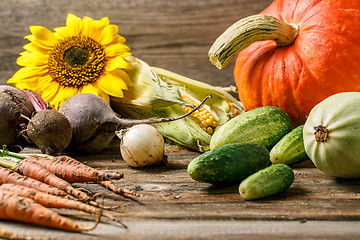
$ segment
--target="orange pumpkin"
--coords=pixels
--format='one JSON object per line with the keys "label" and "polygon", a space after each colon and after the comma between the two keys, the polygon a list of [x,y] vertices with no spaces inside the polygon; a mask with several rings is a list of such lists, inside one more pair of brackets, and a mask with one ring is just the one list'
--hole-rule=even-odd
{"label": "orange pumpkin", "polygon": [[239,94],[239,98],[247,110],[263,106],[276,106],[285,110],[290,116],[296,126],[304,123],[309,112],[315,105],[327,97],[336,93],[350,91],[360,91],[360,31],[356,28],[360,27],[360,1],[334,0],[276,0],[259,15],[251,16],[234,24],[218,38],[209,52],[210,59],[220,68],[224,67],[239,51],[234,70],[234,75]]}

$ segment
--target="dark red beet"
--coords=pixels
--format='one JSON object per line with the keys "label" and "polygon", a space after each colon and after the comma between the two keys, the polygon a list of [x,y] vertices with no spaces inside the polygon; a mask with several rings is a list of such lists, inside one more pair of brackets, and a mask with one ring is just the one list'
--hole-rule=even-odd
{"label": "dark red beet", "polygon": [[53,155],[57,155],[68,146],[71,140],[72,136],[72,130],[71,125],[67,118],[62,114],[55,110],[48,109],[46,110],[42,110],[36,113],[31,119],[31,120],[27,126],[27,130],[26,131],[27,135],[34,144],[38,146],[42,153]]}
{"label": "dark red beet", "polygon": [[26,95],[18,89],[14,87],[6,85],[0,85],[0,147],[5,145],[9,148],[15,145],[19,144],[17,140],[21,140],[20,132],[22,129],[20,124],[25,123],[30,117],[34,110],[34,109],[30,101]]}
{"label": "dark red beet", "polygon": [[65,101],[59,108],[58,111],[64,114],[70,122],[73,130],[73,137],[69,146],[73,151],[88,153],[101,151],[103,149],[111,142],[115,135],[115,131],[124,128],[139,124],[145,124],[160,123],[172,121],[191,115],[194,111],[202,106],[207,98],[204,99],[202,103],[191,111],[181,116],[173,118],[164,118],[154,119],[156,118],[138,120],[136,119],[126,119],[120,118],[102,98],[96,95],[88,93],[82,93],[73,96]]}

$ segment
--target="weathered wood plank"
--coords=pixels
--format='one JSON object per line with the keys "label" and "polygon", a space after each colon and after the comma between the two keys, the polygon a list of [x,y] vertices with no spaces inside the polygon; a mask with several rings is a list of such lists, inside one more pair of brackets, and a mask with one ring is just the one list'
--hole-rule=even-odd
{"label": "weathered wood plank", "polygon": [[0,15],[0,83],[4,84],[19,68],[16,64],[16,59],[23,50],[23,45],[29,42],[22,38],[30,33],[29,25],[39,25],[51,29],[65,25],[66,15],[72,13],[80,17],[87,16],[97,19],[107,16],[111,23],[119,26],[119,33],[127,38],[127,43],[131,48],[134,55],[144,60],[153,66],[161,67],[184,75],[192,78],[201,80],[215,85],[226,86],[234,84],[232,74],[233,65],[229,65],[227,69],[221,71],[212,66],[208,59],[207,53],[214,40],[230,25],[241,18],[249,15],[258,13],[272,2],[271,0],[255,0],[251,1],[243,0],[206,0],[194,1],[186,0],[182,1],[164,0],[149,1],[143,0],[79,0],[75,1],[69,0],[56,1],[52,0],[10,0],[1,2]]}
{"label": "weathered wood plank", "polygon": [[[213,221],[205,220],[199,221],[174,219],[171,221],[158,220],[148,221],[132,221],[126,222],[128,230],[114,225],[104,224],[100,224],[96,229],[86,233],[70,233],[57,230],[41,228],[24,224],[17,224],[9,222],[4,223],[0,221],[1,226],[21,234],[25,234],[29,236],[34,236],[51,237],[51,239],[64,239],[75,238],[79,240],[110,239],[129,239],[133,240],[144,239],[172,240],[189,239],[195,239],[199,240],[206,239],[262,239],[266,240],[299,239],[314,239],[341,240],[358,239],[360,235],[359,223],[352,221],[337,222],[331,221],[239,221],[235,220]],[[83,221],[83,224],[90,224]]]}
{"label": "weathered wood plank", "polygon": [[[140,239],[146,235],[155,239],[193,239],[205,233],[201,239],[207,239],[211,236],[218,236],[224,239],[235,239],[240,236],[244,236],[255,239],[260,235],[268,239],[285,239],[290,236],[293,240],[299,238],[320,239],[350,239],[356,236],[360,236],[359,223],[360,217],[359,202],[360,180],[340,180],[329,176],[321,172],[308,160],[293,166],[296,175],[294,184],[284,193],[264,199],[253,201],[244,201],[238,193],[237,186],[215,187],[210,184],[196,182],[189,177],[186,171],[187,164],[200,153],[188,151],[167,146],[166,151],[170,160],[167,166],[143,168],[139,169],[128,167],[121,158],[118,148],[119,140],[114,140],[106,151],[100,154],[77,156],[78,160],[85,162],[91,166],[104,169],[124,171],[125,178],[116,182],[117,185],[136,191],[144,196],[137,198],[119,196],[96,184],[75,184],[75,186],[84,187],[95,193],[102,193],[104,197],[103,203],[110,205],[122,205],[118,210],[106,212],[129,226],[129,230],[125,231],[107,220],[91,233],[95,235],[79,234],[80,240],[89,237],[110,238],[109,233],[121,235],[125,239]],[[57,210],[62,214],[92,221],[85,224],[89,224],[94,221],[94,217],[84,213],[65,210]],[[346,234],[331,235],[330,230],[334,223],[339,224]],[[2,222],[6,227],[24,230],[21,224]],[[43,228],[35,228],[31,226],[35,233],[41,236],[47,236]],[[61,237],[70,233],[56,232],[54,236]],[[215,222],[221,231],[210,230]],[[288,228],[285,232],[277,228],[281,225]],[[25,152],[39,152],[28,147]],[[248,227],[246,232],[240,227],[244,225]],[[202,226],[194,229],[193,226]]]}

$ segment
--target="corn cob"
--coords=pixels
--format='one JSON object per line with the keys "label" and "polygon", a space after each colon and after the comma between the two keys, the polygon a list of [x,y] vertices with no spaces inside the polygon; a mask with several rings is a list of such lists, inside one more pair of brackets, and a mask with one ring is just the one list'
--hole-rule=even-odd
{"label": "corn cob", "polygon": [[[220,126],[219,125],[218,117],[216,115],[210,108],[210,107],[206,105],[201,108],[200,109],[195,111],[192,115],[196,118],[196,124],[200,127],[206,132],[210,135],[212,135],[216,127]],[[183,99],[191,104],[196,105],[200,102],[194,99],[190,96],[185,93],[180,91],[181,95]],[[182,107],[185,111],[186,112],[190,112],[193,108],[186,106],[182,106]]]}
{"label": "corn cob", "polygon": [[[131,56],[130,62],[134,63],[133,68],[129,75],[133,83],[133,87],[124,92],[124,99],[111,99],[111,104],[115,112],[125,116],[140,119],[154,117],[173,117],[181,115],[190,110],[193,105],[198,105],[198,103],[208,95],[211,94],[212,98],[208,99],[205,106],[193,115],[173,122],[154,124],[164,137],[179,145],[198,151],[203,152],[208,150],[211,137],[216,128],[243,111],[241,103],[234,98],[228,93],[220,88],[185,77],[160,68],[150,67],[144,62]],[[156,86],[147,88],[143,86],[149,86],[156,82]],[[155,81],[150,78],[155,78]],[[162,91],[161,95],[158,94]]]}

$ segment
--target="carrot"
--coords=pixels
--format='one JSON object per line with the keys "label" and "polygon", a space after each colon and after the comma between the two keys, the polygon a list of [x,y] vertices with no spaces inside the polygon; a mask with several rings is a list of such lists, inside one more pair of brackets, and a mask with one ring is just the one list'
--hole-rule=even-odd
{"label": "carrot", "polygon": [[123,177],[123,173],[115,172],[106,172],[99,170],[93,168],[82,163],[71,157],[67,156],[57,156],[52,159],[43,157],[35,156],[25,158],[21,162],[34,161],[39,164],[48,169],[57,176],[64,179],[69,182],[95,182],[99,183],[104,186],[108,189],[120,195],[127,194],[136,196],[140,196],[139,195],[131,191],[117,187],[110,179],[115,180],[121,179]]}
{"label": "carrot", "polygon": [[100,181],[99,183],[108,189],[116,193],[121,195],[128,194],[138,197],[141,195],[139,194],[134,192],[126,189],[121,188],[117,186],[111,181]]}
{"label": "carrot", "polygon": [[21,174],[45,183],[49,184],[49,185],[60,189],[64,191],[70,195],[80,200],[88,203],[91,199],[87,194],[75,188],[68,182],[58,177],[50,171],[41,165],[35,162],[31,161],[23,161],[17,164],[14,164],[15,167],[14,170]]}
{"label": "carrot", "polygon": [[46,157],[34,156],[30,156],[22,160],[22,162],[32,161],[38,163],[46,168],[59,177],[71,183],[78,182],[78,183],[91,182],[97,182],[111,179],[116,180],[123,178],[123,173],[117,172],[107,172],[95,169],[80,162],[68,156],[58,156],[51,159]]}
{"label": "carrot", "polygon": [[[98,207],[105,209],[115,209],[121,206],[104,206],[94,201],[85,193],[79,190],[72,187],[71,184],[59,178],[48,170],[36,163],[32,162],[26,162],[24,171],[18,171],[21,166],[21,162],[19,163],[10,162],[0,158],[0,177],[0,183],[12,183],[25,186],[32,187],[40,191],[48,193],[54,195],[60,195],[65,196],[68,194],[76,198],[81,201],[87,202],[92,205]],[[25,174],[27,176],[20,175],[19,173]],[[9,169],[13,169],[19,172],[13,172],[15,171]],[[1,167],[4,166],[8,168]],[[28,181],[23,181],[26,179]]]}
{"label": "carrot", "polygon": [[6,183],[11,183],[19,185],[25,186],[36,189],[39,191],[59,196],[65,196],[68,194],[67,193],[57,188],[51,186],[42,182],[36,180],[19,174],[9,169],[2,167],[0,167],[0,182],[1,184]]}
{"label": "carrot", "polygon": [[[136,196],[140,195],[128,190],[117,187],[111,180],[118,180],[123,178],[123,173],[117,172],[106,172],[96,169],[95,169],[80,162],[75,159],[68,156],[59,156],[55,157],[49,156],[25,155],[2,150],[0,148],[0,153],[4,155],[12,157],[8,161],[24,162],[30,161],[35,162],[41,165],[49,170],[57,176],[71,183],[78,182],[92,182],[99,183],[104,186],[108,189],[116,193],[121,195],[128,194]],[[18,160],[12,159],[14,158]]]}
{"label": "carrot", "polygon": [[42,226],[77,232],[88,231],[92,230],[97,226],[100,221],[101,215],[98,216],[95,225],[91,227],[86,227],[74,222],[70,219],[62,216],[52,210],[41,205],[35,202],[31,199],[22,197],[10,192],[2,190],[0,193],[0,219],[9,220],[21,221],[22,222],[31,223]]}
{"label": "carrot", "polygon": [[48,170],[39,164],[35,162],[29,161],[23,162],[23,161],[16,163],[7,160],[3,158],[0,158],[0,165],[4,167],[8,168],[20,174],[50,185],[64,191],[70,195],[82,201],[87,202],[92,199],[85,193],[75,188],[68,182],[58,177]]}
{"label": "carrot", "polygon": [[[3,190],[11,192],[23,197],[29,198],[42,205],[48,208],[61,208],[77,210],[92,214],[98,215],[102,210],[93,206],[71,199],[57,196],[38,191],[35,189],[24,186],[17,185],[7,183],[9,184],[3,184],[0,186],[0,190]],[[112,220],[116,219],[112,217],[104,214],[102,215]]]}

